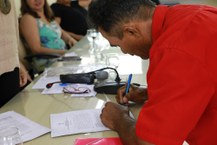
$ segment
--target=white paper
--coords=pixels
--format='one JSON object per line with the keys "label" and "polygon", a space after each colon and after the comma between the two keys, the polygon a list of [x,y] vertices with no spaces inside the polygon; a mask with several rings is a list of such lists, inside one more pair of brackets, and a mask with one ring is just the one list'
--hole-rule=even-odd
{"label": "white paper", "polygon": [[77,56],[79,55],[74,52],[68,52],[63,55],[67,57],[73,56]]}
{"label": "white paper", "polygon": [[80,66],[71,65],[69,66],[62,66],[47,68],[44,73],[45,73],[46,78],[47,77],[60,76],[62,74],[69,74],[78,73],[82,73],[83,71],[80,67]]}
{"label": "white paper", "polygon": [[99,69],[104,68],[107,66],[98,64],[96,65],[82,65],[76,66],[78,65],[61,66],[55,67],[47,68],[44,73],[46,77],[58,76],[62,74],[73,74],[86,73],[92,71],[98,70]]}
{"label": "white paper", "polygon": [[71,94],[72,97],[91,97],[96,96],[97,93],[94,90],[94,85],[80,84],[65,84],[59,83],[61,84],[52,84],[54,85],[50,88],[49,89],[45,88],[42,92],[42,94],[60,94],[64,93],[63,90],[64,87],[69,86],[76,88],[82,87],[83,88],[87,88],[91,91],[87,93],[77,94]]}
{"label": "white paper", "polygon": [[50,83],[56,82],[60,82],[60,80],[59,76],[47,77],[43,76],[33,85],[32,89],[45,89],[47,84]]}
{"label": "white paper", "polygon": [[43,94],[62,94],[63,92],[63,88],[62,84],[53,84],[51,88],[46,88],[40,93]]}
{"label": "white paper", "polygon": [[27,118],[13,111],[7,111],[9,112],[1,113],[0,116],[0,129],[5,128],[12,126],[17,127],[19,129],[23,143],[24,142],[31,140],[49,132],[50,132],[50,129],[43,126],[30,120]]}
{"label": "white paper", "polygon": [[74,111],[57,114],[52,114],[50,115],[51,127],[51,137],[63,136],[64,135],[75,134],[82,133],[95,132],[109,130],[108,128],[103,125],[100,118],[101,110],[102,109],[92,109],[90,110],[84,110]]}

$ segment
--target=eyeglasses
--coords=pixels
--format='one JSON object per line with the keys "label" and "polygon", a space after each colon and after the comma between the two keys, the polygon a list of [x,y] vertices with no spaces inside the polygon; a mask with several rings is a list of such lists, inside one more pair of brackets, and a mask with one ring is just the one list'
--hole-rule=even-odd
{"label": "eyeglasses", "polygon": [[73,94],[81,94],[90,93],[91,91],[89,88],[85,87],[80,87],[76,88],[72,86],[65,86],[67,87],[63,87],[63,91],[64,93]]}

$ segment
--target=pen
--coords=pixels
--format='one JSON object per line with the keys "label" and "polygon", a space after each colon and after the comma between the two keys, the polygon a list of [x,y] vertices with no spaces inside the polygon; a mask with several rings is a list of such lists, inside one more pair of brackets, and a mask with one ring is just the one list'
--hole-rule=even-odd
{"label": "pen", "polygon": [[131,83],[132,75],[131,73],[128,77],[128,80],[126,85],[125,96],[129,91],[130,85]]}

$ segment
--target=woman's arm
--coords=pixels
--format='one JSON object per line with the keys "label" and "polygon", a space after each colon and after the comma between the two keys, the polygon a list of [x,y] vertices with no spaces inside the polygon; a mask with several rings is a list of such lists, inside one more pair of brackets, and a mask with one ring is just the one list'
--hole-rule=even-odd
{"label": "woman's arm", "polygon": [[62,29],[62,38],[65,42],[67,44],[70,46],[73,46],[77,41],[72,37],[65,31]]}
{"label": "woman's arm", "polygon": [[77,40],[79,40],[83,37],[85,37],[83,35],[79,35],[68,31],[64,31],[66,32],[72,37]]}
{"label": "woman's arm", "polygon": [[37,53],[54,54],[58,54],[62,55],[67,51],[65,50],[61,50],[51,49],[44,47],[41,46],[40,37],[36,20],[34,17],[28,14],[26,14],[21,18],[20,23],[20,31],[22,35],[27,43],[29,47],[33,53]]}

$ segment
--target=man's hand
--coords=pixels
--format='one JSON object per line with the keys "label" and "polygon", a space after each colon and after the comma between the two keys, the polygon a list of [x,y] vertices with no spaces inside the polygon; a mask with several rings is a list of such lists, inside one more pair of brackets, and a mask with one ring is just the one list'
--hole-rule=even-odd
{"label": "man's hand", "polygon": [[129,116],[129,112],[128,107],[119,105],[120,104],[116,104],[111,102],[107,102],[105,105],[105,106],[102,111],[102,114],[100,116],[103,124],[109,128],[113,130],[116,130],[117,131],[120,126],[120,122],[122,122],[122,119],[125,120],[124,118],[128,118]]}
{"label": "man's hand", "polygon": [[131,86],[129,90],[129,93],[125,94],[126,86],[121,87],[118,91],[117,95],[116,96],[116,101],[120,104],[125,104],[129,102],[127,101],[132,101],[138,103],[142,103],[147,100],[148,96],[147,98],[147,90],[148,89],[139,87],[132,85]]}
{"label": "man's hand", "polygon": [[135,119],[131,118],[129,114],[129,110],[127,106],[125,106],[117,104],[111,102],[107,102],[104,107],[100,116],[103,124],[109,128],[117,132],[122,141],[123,144],[126,145],[154,145],[140,139],[136,136],[135,125]]}

